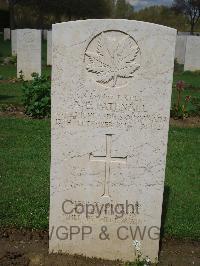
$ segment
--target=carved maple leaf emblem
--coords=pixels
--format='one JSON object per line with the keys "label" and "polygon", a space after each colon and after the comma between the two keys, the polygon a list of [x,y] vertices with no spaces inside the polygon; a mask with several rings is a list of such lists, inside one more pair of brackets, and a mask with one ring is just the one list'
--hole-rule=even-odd
{"label": "carved maple leaf emblem", "polygon": [[126,37],[119,41],[117,41],[106,38],[103,32],[99,37],[96,52],[92,52],[86,51],[86,55],[89,59],[89,63],[86,67],[88,71],[97,74],[97,82],[105,84],[113,80],[112,86],[115,87],[117,82],[117,78],[129,78],[134,76],[134,72],[140,68],[140,65],[135,62],[135,60],[140,50],[138,46],[128,34]]}

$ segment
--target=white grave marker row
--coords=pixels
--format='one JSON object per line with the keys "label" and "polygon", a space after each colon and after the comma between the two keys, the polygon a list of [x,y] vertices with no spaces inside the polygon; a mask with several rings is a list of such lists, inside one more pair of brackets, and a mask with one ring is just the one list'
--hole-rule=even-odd
{"label": "white grave marker row", "polygon": [[33,78],[31,77],[32,73],[37,73],[41,76],[41,32],[40,30],[30,29],[21,29],[17,30],[17,76],[20,77],[21,70],[25,80],[29,80]]}
{"label": "white grave marker row", "polygon": [[17,31],[19,30],[15,29],[17,30],[12,30],[11,33],[11,42],[12,54],[13,56],[17,55]]}
{"label": "white grave marker row", "polygon": [[4,28],[4,40],[10,40],[10,36],[11,32],[10,34],[10,28]]}

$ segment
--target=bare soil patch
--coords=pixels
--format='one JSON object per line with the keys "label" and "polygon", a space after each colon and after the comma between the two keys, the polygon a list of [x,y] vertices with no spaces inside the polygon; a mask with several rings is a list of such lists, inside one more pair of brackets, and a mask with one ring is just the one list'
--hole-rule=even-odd
{"label": "bare soil patch", "polygon": [[185,119],[175,119],[171,118],[170,120],[170,124],[171,126],[184,127],[200,127],[200,117],[198,116],[194,117],[189,117]]}
{"label": "bare soil patch", "polygon": [[22,107],[17,107],[10,105],[4,108],[7,110],[0,111],[0,117],[4,117],[7,118],[5,117],[21,118],[27,118],[27,117],[24,112],[24,108]]}
{"label": "bare soil patch", "polygon": [[2,79],[4,80],[0,80],[0,84],[7,84],[12,83],[10,84],[20,82],[19,79],[15,78],[11,79],[7,79],[7,80]]}
{"label": "bare soil patch", "polygon": [[[37,231],[9,229],[0,229],[0,265],[5,266],[15,265],[24,266],[42,265],[49,266],[90,266],[94,265],[99,266],[120,266],[125,265],[121,262],[117,261],[110,261],[102,260],[94,258],[87,258],[83,256],[61,255],[62,254],[54,255],[48,255],[48,231]],[[179,266],[200,265],[200,243],[196,241],[182,240],[164,239],[162,242],[160,256],[160,261],[159,265],[164,266]]]}

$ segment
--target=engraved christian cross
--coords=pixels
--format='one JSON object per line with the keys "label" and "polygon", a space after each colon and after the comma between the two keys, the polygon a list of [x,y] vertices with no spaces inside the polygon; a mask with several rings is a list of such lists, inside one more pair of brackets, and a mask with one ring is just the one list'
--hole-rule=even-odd
{"label": "engraved christian cross", "polygon": [[127,156],[125,157],[112,157],[111,154],[111,148],[112,134],[107,134],[106,137],[106,156],[94,156],[91,152],[89,157],[90,159],[90,161],[97,162],[104,162],[105,164],[105,171],[104,188],[103,197],[110,197],[109,188],[110,190],[110,180],[111,164],[114,163],[119,163],[126,164],[127,162]]}

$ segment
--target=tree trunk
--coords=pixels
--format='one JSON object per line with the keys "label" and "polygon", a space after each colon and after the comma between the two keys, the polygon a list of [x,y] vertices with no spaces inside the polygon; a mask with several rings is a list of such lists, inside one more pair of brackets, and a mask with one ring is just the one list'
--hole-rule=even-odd
{"label": "tree trunk", "polygon": [[44,16],[42,11],[39,11],[39,14],[37,24],[38,29],[43,29],[44,27]]}
{"label": "tree trunk", "polygon": [[9,4],[9,8],[10,22],[10,28],[11,30],[15,29],[15,25],[16,27],[15,23],[14,10],[14,5],[13,4]]}
{"label": "tree trunk", "polygon": [[190,34],[193,35],[194,35],[194,31],[195,23],[193,22],[191,22],[191,27]]}

